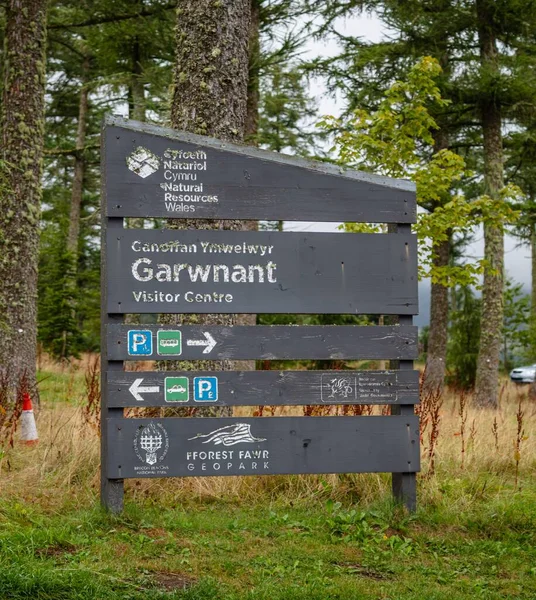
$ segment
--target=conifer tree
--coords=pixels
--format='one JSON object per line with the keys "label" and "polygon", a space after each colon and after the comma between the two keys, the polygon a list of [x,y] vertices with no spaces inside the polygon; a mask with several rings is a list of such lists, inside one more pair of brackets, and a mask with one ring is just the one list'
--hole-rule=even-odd
{"label": "conifer tree", "polygon": [[[405,81],[413,64],[423,56],[433,56],[441,66],[442,72],[436,81],[442,98],[450,102],[449,106],[431,104],[430,111],[438,127],[432,131],[434,140],[433,153],[454,148],[455,139],[461,126],[460,118],[464,113],[465,107],[461,98],[453,98],[451,62],[458,49],[459,37],[466,26],[467,17],[462,7],[450,0],[436,0],[425,2],[418,0],[391,1],[365,0],[352,3],[313,1],[309,8],[315,10],[323,9],[325,20],[322,31],[335,33],[341,45],[341,53],[335,57],[315,61],[309,68],[325,77],[331,90],[343,94],[346,101],[346,115],[358,108],[372,108],[381,103],[387,89],[397,80]],[[431,281],[431,312],[425,385],[433,390],[443,386],[446,366],[448,311],[448,289],[443,281]],[[376,43],[367,43],[358,37],[342,36],[335,31],[334,23],[336,18],[364,10],[374,10],[386,25],[394,32],[388,40]],[[433,260],[435,269],[443,269],[449,265],[451,241],[449,235],[435,244]],[[429,197],[421,206],[431,213],[445,205],[451,198],[448,190],[437,197]],[[425,149],[423,159],[430,159],[429,150]]]}
{"label": "conifer tree", "polygon": [[[66,358],[84,348],[95,349],[98,296],[93,288],[99,276],[99,262],[95,260],[95,239],[98,225],[99,153],[100,123],[105,112],[116,112],[128,107],[130,117],[144,120],[146,113],[157,119],[165,118],[168,105],[166,98],[171,77],[173,14],[169,4],[156,0],[134,3],[126,2],[62,0],[52,6],[48,29],[48,99],[46,128],[45,201],[41,250],[44,265],[49,258],[56,265],[63,261],[65,251],[71,255],[73,266],[55,275],[61,279],[63,300],[50,315],[47,311],[55,305],[49,300],[57,283],[52,267],[44,268],[39,280],[40,303],[39,310],[40,329],[39,338],[45,349],[58,358]],[[65,329],[56,330],[63,321]]]}
{"label": "conifer tree", "polygon": [[[490,220],[485,224],[487,270],[485,274],[483,296],[481,341],[476,382],[476,399],[479,404],[497,406],[500,335],[502,320],[503,223],[492,217],[496,207],[503,201],[504,183],[501,123],[507,118],[512,122],[518,121],[520,107],[534,106],[535,93],[533,40],[535,3],[512,0],[499,3],[488,0],[366,0],[323,2],[311,2],[316,9],[324,8],[328,25],[337,17],[368,9],[375,11],[392,32],[387,40],[371,45],[358,39],[341,37],[343,51],[339,57],[317,63],[314,67],[324,71],[333,84],[346,91],[350,106],[375,104],[392,78],[403,79],[410,60],[424,54],[434,56],[443,67],[445,77],[440,87],[442,97],[451,101],[450,106],[435,116],[445,139],[436,142],[463,154],[470,166],[485,177],[463,182],[468,195],[479,196],[484,194],[488,200]],[[439,319],[435,315],[430,327],[446,326],[446,315]],[[444,329],[440,345],[444,348]],[[474,52],[475,47],[481,49],[479,54]]]}
{"label": "conifer tree", "polygon": [[[497,27],[494,3],[489,0],[476,0],[476,8],[478,28],[478,40],[480,51],[480,75],[482,84],[481,93],[478,102],[483,138],[484,180],[485,193],[494,201],[500,200],[500,194],[504,184],[501,98],[495,91],[500,75]],[[504,306],[503,299],[504,273],[504,231],[501,223],[484,224],[485,257],[489,265],[484,274],[482,297],[482,320],[480,330],[480,340],[475,383],[475,400],[478,405],[498,407],[498,379]]]}

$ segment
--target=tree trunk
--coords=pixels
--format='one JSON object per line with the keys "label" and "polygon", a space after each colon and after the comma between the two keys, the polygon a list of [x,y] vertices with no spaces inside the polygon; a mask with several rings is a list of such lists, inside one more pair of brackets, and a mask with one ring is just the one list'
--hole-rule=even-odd
{"label": "tree trunk", "polygon": [[[251,15],[249,35],[249,45],[248,50],[249,60],[247,94],[246,115],[244,136],[244,140],[248,145],[257,146],[257,138],[259,115],[259,75],[260,53],[260,0],[251,0]],[[242,325],[256,325],[257,315],[253,314],[242,314],[237,316],[237,324]],[[233,366],[238,370],[255,370],[255,361],[237,360]],[[243,230],[256,231],[258,228],[257,221],[243,221]]]}
{"label": "tree trunk", "polygon": [[35,385],[37,346],[37,275],[39,244],[39,221],[41,198],[41,182],[44,129],[45,54],[46,34],[46,0],[8,0],[5,4],[5,45],[2,98],[1,137],[2,180],[0,184],[0,343],[1,363],[14,382],[25,372],[31,385]]}
{"label": "tree trunk", "polygon": [[[74,321],[76,316],[75,299],[77,280],[78,255],[80,228],[80,220],[83,192],[83,187],[85,168],[85,160],[84,153],[88,112],[88,93],[87,82],[89,78],[89,69],[90,63],[89,56],[85,55],[82,66],[82,77],[79,101],[79,109],[76,140],[75,145],[74,163],[69,220],[67,239],[67,250],[69,254],[72,268],[66,275],[65,280],[66,289],[70,292],[69,300],[71,307],[71,313]],[[69,332],[65,329],[62,335],[63,339],[62,358],[67,358]]]}
{"label": "tree trunk", "polygon": [[[428,346],[425,371],[424,390],[428,392],[433,392],[443,389],[446,370],[446,361],[448,334],[448,321],[449,299],[448,288],[439,283],[431,283],[430,320]],[[451,240],[449,234],[449,239],[439,243],[435,250],[433,261],[434,267],[445,267],[449,264]],[[449,138],[446,124],[442,122],[441,115],[437,119],[439,128],[434,134],[434,154],[449,148]],[[441,56],[441,65],[446,72],[448,66],[447,55],[444,51]],[[451,198],[447,193],[432,209],[435,209],[443,205]]]}
{"label": "tree trunk", "polygon": [[531,264],[531,298],[530,321],[531,332],[530,347],[532,355],[532,359],[536,358],[536,222],[530,224],[531,229],[530,234]]}
{"label": "tree trunk", "polygon": [[[145,91],[142,77],[143,71],[141,53],[139,41],[136,36],[132,46],[132,71],[128,90],[129,118],[137,121],[146,122],[146,110]],[[144,224],[144,217],[131,217],[126,219],[126,226],[129,228],[143,228]],[[125,317],[126,324],[140,324],[140,314],[130,314]],[[127,365],[127,370],[133,366]],[[139,2],[137,6],[141,7]]]}
{"label": "tree trunk", "polygon": [[[500,349],[503,320],[503,292],[504,248],[503,227],[488,223],[484,225],[485,250],[484,255],[488,265],[484,274],[482,297],[482,307],[480,345],[477,366],[475,390],[475,400],[478,405],[484,407],[498,407]],[[493,200],[498,199],[503,185],[503,155],[501,129],[501,109],[498,99],[488,90],[480,105],[484,143],[484,177],[485,191]],[[481,68],[488,78],[499,75],[498,55],[495,34],[493,30],[492,12],[493,8],[490,0],[477,0],[476,4],[479,29]]]}
{"label": "tree trunk", "polygon": [[[446,369],[446,360],[448,333],[448,311],[449,307],[448,288],[438,283],[431,283],[431,305],[430,322],[424,386],[425,391],[434,391],[443,388]],[[433,262],[435,267],[443,267],[448,265],[450,254],[450,239],[438,244]]]}
{"label": "tree trunk", "polygon": [[249,42],[249,62],[247,96],[247,108],[245,130],[245,142],[256,147],[257,144],[258,125],[259,115],[259,106],[260,92],[259,88],[260,66],[260,0],[251,0],[251,16]]}
{"label": "tree trunk", "polygon": [[83,184],[85,168],[84,150],[85,146],[88,111],[88,96],[89,94],[87,84],[89,77],[89,71],[90,61],[88,55],[84,59],[82,67],[83,74],[79,100],[79,108],[73,181],[72,187],[67,249],[73,256],[74,260],[77,261],[80,229],[80,219],[83,191]]}
{"label": "tree trunk", "polygon": [[146,118],[146,110],[145,91],[142,77],[143,73],[140,45],[137,37],[132,44],[132,74],[129,89],[129,118],[144,122]]}
{"label": "tree trunk", "polygon": [[176,69],[174,76],[175,87],[171,106],[171,121],[174,128],[203,135],[209,135],[222,140],[239,142],[243,140],[247,107],[247,92],[249,57],[248,49],[250,30],[250,0],[222,0],[218,2],[211,0],[179,0],[178,4]]}
{"label": "tree trunk", "polygon": [[[239,142],[244,138],[247,109],[247,102],[251,0],[223,0],[217,3],[212,0],[180,0],[178,4],[176,69],[174,79],[175,86],[171,110],[171,123],[174,128],[203,135],[209,135],[222,140]],[[165,324],[233,325],[240,322],[240,316],[208,314],[204,315],[162,315],[160,321]],[[244,230],[244,223],[238,220],[225,221],[193,219],[176,220],[172,219],[167,222],[168,228],[183,229],[221,229]],[[228,370],[236,367],[232,361],[178,361],[166,364],[168,368],[184,370]],[[209,416],[216,414],[232,414],[231,410],[207,408],[201,414]]]}

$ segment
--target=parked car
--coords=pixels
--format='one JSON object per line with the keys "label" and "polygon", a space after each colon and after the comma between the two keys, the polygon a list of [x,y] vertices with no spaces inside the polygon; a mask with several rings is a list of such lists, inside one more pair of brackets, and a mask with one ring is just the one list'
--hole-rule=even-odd
{"label": "parked car", "polygon": [[521,384],[522,383],[531,383],[535,381],[536,375],[536,364],[528,366],[524,366],[513,369],[510,373],[510,378],[513,382]]}
{"label": "parked car", "polygon": [[183,393],[187,391],[186,388],[180,385],[177,384],[167,389],[167,392],[170,393]]}

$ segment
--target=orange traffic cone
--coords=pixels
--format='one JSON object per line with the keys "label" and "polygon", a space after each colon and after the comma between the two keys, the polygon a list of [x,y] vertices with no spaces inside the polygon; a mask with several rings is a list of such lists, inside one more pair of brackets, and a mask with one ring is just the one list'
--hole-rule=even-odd
{"label": "orange traffic cone", "polygon": [[38,443],[38,436],[31,398],[28,393],[23,393],[23,411],[21,417],[21,441],[27,445],[33,445]]}

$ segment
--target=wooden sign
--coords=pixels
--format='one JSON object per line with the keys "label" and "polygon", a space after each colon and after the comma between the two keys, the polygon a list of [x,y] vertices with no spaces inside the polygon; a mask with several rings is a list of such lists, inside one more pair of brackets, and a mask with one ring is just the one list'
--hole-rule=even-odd
{"label": "wooden sign", "polygon": [[369,173],[352,171],[324,163],[291,157],[246,146],[239,146],[209,138],[108,116],[105,131],[106,204],[108,217],[144,217],[334,221],[393,223],[412,223],[416,217],[415,186],[410,182],[380,177]]}
{"label": "wooden sign", "polygon": [[108,292],[107,308],[110,313],[280,313],[415,314],[418,310],[417,279],[417,250],[415,237],[392,234],[349,234],[209,231],[143,230],[130,229],[119,233],[110,230],[107,238]]}
{"label": "wooden sign", "polygon": [[[417,243],[409,225],[417,220],[414,184],[358,172],[144,124],[107,117],[102,138],[102,254],[101,499],[106,508],[117,513],[123,509],[124,478],[377,472],[392,472],[393,495],[413,511],[416,505],[416,473],[419,469],[419,424],[413,408],[419,401],[419,376],[411,361],[418,356],[417,330],[411,322],[418,309],[417,278]],[[128,314],[237,314],[242,313],[396,315],[397,326],[234,326],[186,325],[124,324],[123,315]],[[390,223],[389,234],[301,233],[215,229],[195,229],[196,219]],[[399,361],[391,370],[231,371],[225,361],[234,360],[389,359]],[[295,416],[303,405],[324,406],[326,414],[349,414],[362,404],[388,405],[392,414],[379,416]],[[290,407],[284,416],[259,418],[237,416],[234,406]],[[176,361],[178,371],[123,371],[125,361]],[[168,219],[183,219],[183,229],[125,229],[124,216],[155,220],[143,225],[164,226]],[[159,407],[163,418],[125,418],[124,407]],[[191,410],[219,406],[235,416],[224,418],[197,418],[208,411]],[[188,408],[195,418],[179,418],[176,407]],[[184,361],[203,360],[199,370]],[[210,360],[223,361],[212,370]]]}
{"label": "wooden sign", "polygon": [[206,359],[225,360],[229,359],[282,360],[305,359],[415,359],[418,355],[418,328],[413,326],[260,326],[170,326],[109,324],[106,329],[107,349],[109,360],[160,360],[178,358],[185,360]]}
{"label": "wooden sign", "polygon": [[322,473],[419,471],[419,429],[417,416],[358,417],[310,417],[170,419],[137,419],[111,420],[108,425],[108,446],[107,471],[111,478],[153,477],[256,475]]}
{"label": "wooden sign", "polygon": [[380,404],[417,404],[419,400],[419,371],[223,371],[143,372],[111,372],[107,378],[109,406],[117,407],[138,406],[164,406],[171,407],[190,406],[201,407],[209,405],[226,406],[246,405],[253,406]]}

